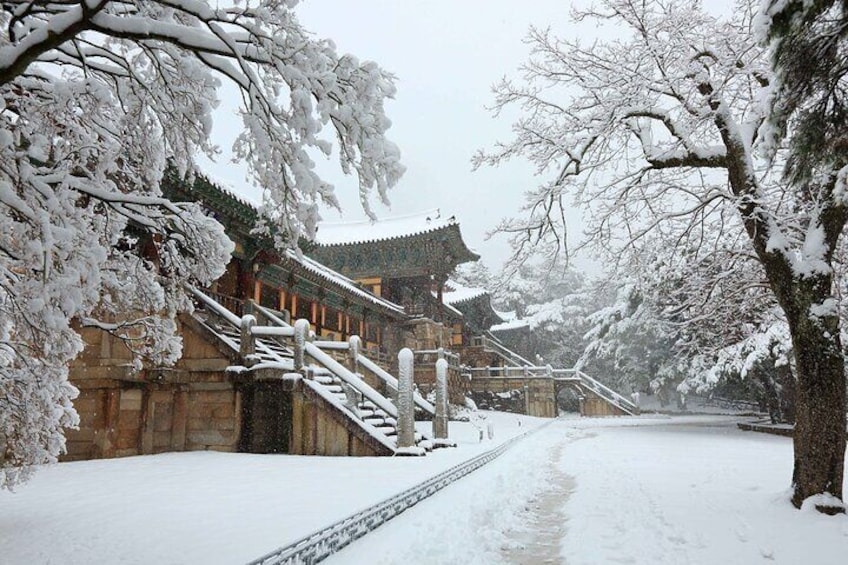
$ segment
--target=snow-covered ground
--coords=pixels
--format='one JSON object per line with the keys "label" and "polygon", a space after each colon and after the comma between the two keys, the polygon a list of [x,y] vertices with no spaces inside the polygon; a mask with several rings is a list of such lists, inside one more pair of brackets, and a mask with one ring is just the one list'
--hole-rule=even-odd
{"label": "snow-covered ground", "polygon": [[[458,442],[458,448],[438,449],[425,457],[351,458],[234,454],[207,452],[179,453],[59,464],[39,471],[31,482],[12,493],[0,490],[0,565],[147,564],[237,564],[247,562],[388,497],[547,421],[538,418],[486,412],[473,423],[450,422],[451,438]],[[480,430],[486,433],[489,421],[493,424],[495,440],[480,439]]]}
{"label": "snow-covered ground", "polygon": [[[637,418],[561,419],[516,444],[501,457],[421,503],[329,559],[328,564],[450,564],[541,563],[748,564],[760,562],[821,565],[844,564],[848,550],[848,519],[792,509],[786,498],[792,463],[791,439],[736,430],[734,418],[710,416],[645,416]],[[452,435],[461,441],[459,448],[440,450],[423,458],[329,458],[202,453],[175,454],[64,464],[45,469],[17,493],[0,493],[0,564],[147,563],[243,563],[391,495],[544,421],[506,414],[486,413],[494,425],[496,440],[479,442],[478,426],[452,423]]]}
{"label": "snow-covered ground", "polygon": [[711,416],[661,417],[561,420],[539,432],[457,485],[450,486],[326,561],[334,565],[365,563],[489,564],[502,563],[567,563],[571,565],[615,563],[654,564],[738,564],[769,563],[825,565],[845,563],[848,552],[848,517],[826,517],[811,511],[797,511],[789,505],[787,487],[791,476],[792,454],[791,439],[736,430],[734,419]]}

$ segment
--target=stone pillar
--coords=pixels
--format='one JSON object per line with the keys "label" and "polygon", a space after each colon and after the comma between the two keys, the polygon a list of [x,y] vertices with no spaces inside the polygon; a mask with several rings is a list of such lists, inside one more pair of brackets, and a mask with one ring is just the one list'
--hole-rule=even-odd
{"label": "stone pillar", "polygon": [[241,317],[240,336],[240,347],[239,353],[245,366],[250,367],[256,363],[255,352],[255,340],[251,329],[256,325],[256,318],[252,315],[248,314]]}
{"label": "stone pillar", "polygon": [[356,335],[349,337],[349,345],[350,367],[351,371],[356,374],[359,374],[359,367],[358,356],[361,351],[361,338]]}
{"label": "stone pillar", "polygon": [[308,320],[302,318],[295,321],[294,328],[294,370],[302,373],[305,365],[305,345],[309,335],[310,326]]}
{"label": "stone pillar", "polygon": [[525,414],[529,416],[532,415],[530,410],[531,406],[530,399],[530,389],[529,384],[525,383],[523,388],[525,405]]}
{"label": "stone pillar", "polygon": [[408,348],[403,348],[398,354],[399,373],[398,386],[398,397],[397,406],[398,410],[397,435],[397,448],[413,447],[415,442],[413,393],[414,387],[414,353]]}
{"label": "stone pillar", "polygon": [[439,358],[436,363],[435,413],[433,423],[433,434],[436,439],[446,439],[449,437],[448,430],[448,391],[447,384],[448,362],[443,358]]}

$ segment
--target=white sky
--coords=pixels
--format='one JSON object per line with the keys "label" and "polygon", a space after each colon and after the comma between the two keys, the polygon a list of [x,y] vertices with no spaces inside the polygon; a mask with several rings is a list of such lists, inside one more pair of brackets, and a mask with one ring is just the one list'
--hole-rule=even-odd
{"label": "white sky", "polygon": [[[333,39],[339,51],[351,53],[363,60],[373,60],[397,76],[397,97],[386,106],[393,125],[388,136],[400,147],[407,172],[390,194],[390,210],[374,201],[374,210],[380,218],[414,213],[438,207],[444,215],[457,215],[466,241],[490,267],[497,268],[509,255],[509,246],[501,236],[485,242],[485,235],[502,217],[514,215],[522,203],[524,191],[540,182],[527,162],[516,161],[495,169],[487,168],[472,172],[470,160],[474,152],[510,135],[511,117],[493,118],[486,106],[492,103],[491,85],[505,75],[515,76],[518,66],[527,59],[528,51],[522,40],[531,24],[568,30],[568,2],[560,0],[536,0],[524,3],[500,0],[306,0],[296,8],[303,25],[318,36]],[[329,209],[324,215],[326,221],[357,220],[365,217],[358,203],[357,179],[343,175],[334,162],[319,165],[320,173],[335,186],[343,208],[343,216]],[[243,169],[231,166],[225,154],[214,164],[201,165],[214,178],[255,199],[258,191],[245,186]],[[237,119],[227,119],[235,107],[223,99],[213,136],[222,149],[227,151],[236,132],[226,130],[241,125]],[[578,233],[579,214],[573,214],[571,232]]]}
{"label": "white sky", "polygon": [[[573,37],[577,32],[587,39],[599,31],[585,23],[578,28],[569,21],[570,0],[392,0],[305,0],[296,9],[304,26],[319,37],[332,39],[340,52],[352,53],[362,60],[373,60],[397,76],[397,97],[386,106],[393,125],[388,135],[400,148],[407,173],[390,193],[391,209],[372,202],[378,217],[391,217],[440,208],[443,215],[457,215],[465,240],[490,268],[497,269],[509,255],[509,246],[502,235],[486,241],[485,235],[503,218],[517,214],[526,190],[544,181],[525,160],[472,172],[470,160],[476,150],[490,147],[498,140],[510,140],[510,127],[517,114],[495,117],[485,108],[493,102],[491,86],[503,76],[518,77],[518,67],[528,59],[528,48],[522,41],[530,25],[554,28],[560,35]],[[344,215],[328,209],[324,214],[325,221],[358,220],[366,218],[359,205],[357,179],[343,175],[334,161],[318,163],[320,175],[335,185]],[[201,164],[215,179],[258,201],[258,190],[246,186],[243,170],[230,164],[225,154],[217,164]],[[229,149],[240,121],[231,118],[236,102],[223,100],[212,136],[224,151]],[[582,231],[580,213],[574,209],[568,217],[569,240],[573,246]],[[726,10],[730,0],[707,0],[708,8]],[[589,257],[577,257],[574,262],[593,271],[598,270]],[[616,31],[607,29],[600,33],[610,38]]]}

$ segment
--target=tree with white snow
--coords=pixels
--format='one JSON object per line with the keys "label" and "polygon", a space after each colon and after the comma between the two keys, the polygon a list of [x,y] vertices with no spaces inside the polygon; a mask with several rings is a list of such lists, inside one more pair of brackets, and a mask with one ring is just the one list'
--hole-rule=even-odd
{"label": "tree with white snow", "polygon": [[506,80],[497,87],[496,109],[519,106],[525,113],[514,126],[515,139],[477,157],[476,162],[494,164],[518,156],[528,157],[551,180],[528,195],[526,216],[503,224],[502,229],[534,241],[560,241],[567,194],[591,211],[590,237],[623,255],[650,234],[663,232],[665,240],[692,249],[712,231],[703,228],[719,218],[725,231],[744,233],[750,250],[785,316],[792,342],[797,376],[795,455],[792,502],[799,507],[807,500],[824,512],[845,511],[841,501],[846,439],[846,400],[844,366],[832,261],[848,216],[844,152],[830,155],[800,184],[784,179],[785,147],[797,129],[791,120],[782,130],[771,125],[770,109],[781,96],[767,51],[756,42],[755,21],[768,25],[754,1],[739,1],[731,18],[723,20],[702,10],[698,2],[602,0],[575,15],[617,28],[619,39],[582,45],[578,40],[562,40],[549,31],[533,29],[528,40],[533,51],[521,84]]}
{"label": "tree with white snow", "polygon": [[230,3],[193,0],[83,0],[59,2],[3,1],[0,16],[0,488],[10,488],[26,479],[35,465],[56,460],[64,447],[63,429],[78,423],[72,403],[77,391],[67,381],[68,363],[83,349],[79,326],[96,326],[121,338],[141,358],[167,364],[179,358],[181,347],[174,320],[177,313],[193,308],[184,284],[207,284],[222,273],[233,249],[222,228],[195,204],[173,203],[162,197],[160,182],[168,161],[182,174],[193,174],[195,154],[216,154],[209,138],[216,93],[222,82],[230,82],[240,91],[242,128],[234,146],[236,156],[248,164],[252,180],[264,189],[264,215],[281,245],[314,234],[320,202],[338,206],[332,186],[317,176],[311,156],[330,153],[335,138],[342,169],[358,174],[363,205],[374,190],[381,200],[403,172],[397,148],[384,137],[390,123],[384,113],[384,100],[394,94],[393,77],[375,64],[337,53],[332,42],[315,38],[300,25],[293,10],[298,1],[262,0]]}

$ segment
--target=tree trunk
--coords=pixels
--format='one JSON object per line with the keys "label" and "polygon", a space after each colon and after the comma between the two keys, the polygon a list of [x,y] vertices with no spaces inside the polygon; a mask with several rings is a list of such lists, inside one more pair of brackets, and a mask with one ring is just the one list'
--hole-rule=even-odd
{"label": "tree trunk", "polygon": [[[799,315],[789,321],[797,367],[796,407],[794,441],[793,504],[799,508],[805,499],[816,494],[827,493],[841,500],[846,442],[846,384],[837,317],[819,318],[810,318],[808,309],[799,309]],[[818,510],[830,514],[845,511],[840,507],[824,505],[816,505]]]}
{"label": "tree trunk", "polygon": [[782,423],[794,424],[796,411],[795,407],[796,387],[795,377],[791,365],[788,363],[775,368],[778,378],[778,382],[780,386],[780,402],[782,419]]}

